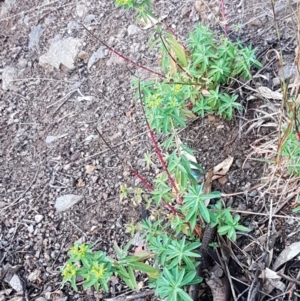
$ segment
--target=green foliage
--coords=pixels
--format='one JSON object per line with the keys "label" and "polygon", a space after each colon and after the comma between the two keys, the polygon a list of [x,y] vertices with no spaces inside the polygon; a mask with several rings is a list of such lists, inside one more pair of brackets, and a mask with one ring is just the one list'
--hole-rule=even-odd
{"label": "green foliage", "polygon": [[287,164],[287,170],[289,174],[299,177],[300,175],[300,143],[298,139],[297,134],[295,131],[291,130],[288,135],[286,141],[283,146],[281,155],[285,158],[286,158]]}
{"label": "green foliage", "polygon": [[73,289],[77,291],[76,279],[80,276],[84,279],[83,289],[85,290],[93,285],[96,291],[101,287],[106,292],[108,292],[108,282],[113,274],[118,275],[122,278],[129,288],[133,289],[137,289],[137,284],[134,270],[139,270],[148,274],[149,277],[158,278],[159,274],[158,270],[143,262],[144,261],[153,255],[149,252],[144,251],[133,256],[128,255],[128,251],[131,245],[131,241],[126,244],[123,250],[119,248],[117,244],[114,244],[114,248],[117,256],[117,261],[106,256],[105,252],[99,251],[93,252],[89,245],[75,243],[68,253],[70,257],[61,272],[63,279],[63,283],[70,282]]}
{"label": "green foliage", "polygon": [[85,290],[89,287],[94,286],[95,290],[98,290],[100,285],[104,291],[108,292],[108,288],[107,283],[112,274],[113,270],[111,263],[107,258],[105,253],[101,251],[95,252],[93,253],[90,246],[82,244],[75,244],[68,253],[70,257],[62,271],[63,283],[70,282],[73,289],[77,291],[76,280],[77,277],[80,276],[85,280],[83,286]]}
{"label": "green foliage", "polygon": [[198,216],[201,215],[206,223],[210,223],[210,216],[209,211],[205,203],[205,201],[213,198],[219,198],[221,193],[217,192],[213,192],[209,194],[203,194],[202,189],[202,185],[198,185],[190,188],[188,193],[184,197],[184,203],[182,207],[182,211],[185,212],[185,217],[187,222],[189,222],[191,228],[193,231],[198,220]]}
{"label": "green foliage", "polygon": [[232,118],[235,109],[241,110],[242,106],[237,101],[237,96],[225,93],[221,87],[229,82],[230,78],[240,76],[244,79],[251,79],[250,67],[254,66],[259,67],[262,65],[255,59],[255,51],[250,47],[242,47],[240,43],[235,43],[222,36],[217,43],[211,31],[200,23],[191,33],[189,38],[186,43],[186,48],[175,39],[169,32],[159,31],[160,38],[155,41],[154,44],[160,44],[162,55],[161,63],[166,75],[166,79],[159,81],[147,81],[140,83],[147,117],[152,128],[159,132],[170,133],[174,127],[185,127],[187,119],[193,117],[195,113],[203,117],[207,113],[214,113],[228,119]]}
{"label": "green foliage", "polygon": [[[297,206],[297,207],[293,209],[294,214],[295,213],[300,211],[300,206]],[[298,197],[297,202],[299,205],[300,203],[300,197]]]}
{"label": "green foliage", "polygon": [[219,201],[213,206],[212,207],[210,213],[211,223],[211,227],[216,227],[217,225],[219,235],[227,235],[227,237],[234,241],[236,240],[236,231],[248,232],[249,230],[248,228],[239,224],[240,216],[238,215],[232,216],[230,207],[224,208],[222,207],[222,203],[223,202]]}
{"label": "green foliage", "polygon": [[[249,231],[246,227],[239,224],[240,216],[231,214],[231,208],[223,208],[220,200],[214,205],[210,205],[211,199],[220,199],[220,192],[203,193],[203,184],[199,184],[199,179],[206,171],[197,163],[192,150],[181,142],[175,129],[185,127],[188,120],[198,115],[203,117],[208,113],[214,113],[228,119],[232,118],[235,110],[241,110],[242,106],[237,102],[238,97],[225,92],[224,86],[229,82],[231,77],[251,78],[250,67],[255,66],[260,67],[260,63],[255,58],[254,51],[249,47],[242,47],[240,43],[235,43],[224,37],[220,37],[218,42],[214,39],[213,34],[209,29],[199,24],[190,34],[185,46],[181,43],[169,32],[157,28],[158,39],[152,43],[152,47],[159,45],[161,52],[161,65],[166,75],[165,79],[132,83],[137,90],[136,97],[142,100],[147,118],[152,129],[170,135],[162,145],[167,154],[165,156],[156,149],[159,159],[166,162],[167,168],[154,179],[154,189],[150,192],[151,196],[146,200],[148,209],[155,212],[151,217],[141,222],[140,228],[132,222],[128,224],[125,231],[133,235],[137,229],[141,230],[148,248],[131,256],[130,251],[131,241],[122,250],[115,242],[114,247],[117,259],[108,258],[103,251],[93,252],[90,246],[76,243],[69,253],[70,257],[62,271],[63,283],[69,282],[76,291],[76,278],[80,276],[84,279],[83,289],[94,286],[97,291],[100,287],[108,292],[108,281],[113,274],[121,277],[129,288],[137,289],[135,270],[147,273],[152,286],[156,288],[155,292],[162,299],[169,301],[192,301],[184,287],[188,285],[199,283],[203,280],[196,276],[196,268],[199,263],[199,248],[201,244],[195,230],[205,223],[217,228],[220,235],[224,235],[236,241],[236,231]],[[154,15],[150,12],[151,4],[150,0],[116,0],[116,5],[128,9],[135,8],[139,17],[147,21]],[[139,188],[133,189],[121,184],[120,191],[120,200],[131,198],[136,205],[143,201],[143,190]],[[147,170],[151,167],[152,158],[147,152],[144,158]],[[169,213],[159,207],[163,204],[170,209]],[[152,264],[145,264],[146,259]]]}
{"label": "green foliage", "polygon": [[134,0],[116,0],[115,3],[117,6],[121,6],[126,9],[130,9],[133,8],[137,11],[138,15],[138,19],[142,19],[146,22],[149,17],[154,17],[154,16],[150,10],[151,6],[151,4],[150,0],[142,0],[138,1]]}
{"label": "green foliage", "polygon": [[172,301],[176,300],[181,301],[192,301],[192,298],[183,290],[184,286],[189,285],[195,284],[201,282],[202,280],[201,278],[196,276],[196,272],[192,271],[186,272],[185,269],[179,269],[179,267],[175,267],[170,270],[165,267],[162,273],[155,283],[156,290],[156,294],[162,298],[167,298],[163,300]]}
{"label": "green foliage", "polygon": [[152,154],[151,154],[147,152],[144,154],[144,158],[143,160],[145,163],[146,169],[147,169],[149,170],[151,165],[153,165],[152,158]]}

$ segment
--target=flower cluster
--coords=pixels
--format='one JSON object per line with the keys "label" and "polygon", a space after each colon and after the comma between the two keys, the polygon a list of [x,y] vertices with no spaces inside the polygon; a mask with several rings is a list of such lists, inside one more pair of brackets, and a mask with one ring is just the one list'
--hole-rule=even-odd
{"label": "flower cluster", "polygon": [[66,264],[63,270],[62,271],[62,275],[65,279],[69,279],[75,276],[76,274],[77,268],[74,264],[70,263],[66,263]]}
{"label": "flower cluster", "polygon": [[152,109],[158,108],[161,103],[161,99],[157,94],[153,94],[155,95],[152,95],[147,98],[148,102],[148,107]]}
{"label": "flower cluster", "polygon": [[129,5],[132,4],[133,1],[131,0],[116,0],[116,5],[121,6]]}
{"label": "flower cluster", "polygon": [[70,255],[73,256],[79,260],[86,257],[86,256],[89,251],[89,247],[87,245],[81,244],[75,244],[70,250]]}
{"label": "flower cluster", "polygon": [[104,264],[96,264],[92,267],[91,272],[97,279],[99,279],[103,278],[104,275],[106,270]]}

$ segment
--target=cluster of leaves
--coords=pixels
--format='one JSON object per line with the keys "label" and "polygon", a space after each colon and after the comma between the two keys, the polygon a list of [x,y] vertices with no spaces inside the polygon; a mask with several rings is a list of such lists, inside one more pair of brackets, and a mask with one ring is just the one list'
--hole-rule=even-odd
{"label": "cluster of leaves", "polygon": [[165,32],[161,30],[158,33],[159,37],[155,42],[161,45],[162,56],[161,63],[166,75],[165,79],[161,81],[145,81],[140,84],[141,89],[148,119],[152,127],[159,132],[168,133],[175,127],[185,127],[186,120],[196,114],[202,117],[207,113],[215,113],[225,118],[231,119],[233,116],[234,109],[240,110],[242,108],[241,104],[237,102],[237,95],[230,95],[222,91],[222,85],[227,84],[230,78],[240,76],[244,79],[250,79],[251,75],[250,70],[251,66],[261,66],[259,62],[255,59],[255,51],[249,47],[243,47],[239,42],[232,42],[227,38],[222,35],[217,43],[211,31],[206,27],[199,23],[192,33],[184,46],[177,41],[169,32]]}
{"label": "cluster of leaves", "polygon": [[138,287],[134,270],[139,270],[148,274],[148,276],[154,279],[158,277],[158,270],[155,268],[143,262],[147,258],[151,257],[151,253],[144,251],[134,256],[129,256],[128,251],[131,245],[131,241],[126,244],[126,245],[122,251],[115,242],[114,247],[117,257],[117,259],[109,258],[104,252],[100,251],[93,252],[91,246],[83,244],[75,243],[68,253],[70,257],[61,272],[63,277],[63,283],[70,282],[73,289],[77,291],[76,279],[80,276],[84,279],[83,288],[85,290],[93,285],[96,291],[101,287],[106,292],[108,292],[108,282],[113,274],[118,275],[122,278],[128,287],[132,289],[137,289]]}
{"label": "cluster of leaves", "polygon": [[282,148],[282,150],[281,155],[287,159],[287,170],[289,174],[299,177],[300,175],[300,150],[298,137],[295,131],[291,130],[288,134],[287,138]]}
{"label": "cluster of leaves", "polygon": [[138,1],[134,0],[116,0],[115,3],[117,6],[121,6],[126,9],[130,9],[133,8],[138,12],[138,16],[136,17],[143,19],[146,23],[147,19],[151,16],[154,17],[154,16],[150,10],[151,6],[151,4],[150,0],[142,0]]}

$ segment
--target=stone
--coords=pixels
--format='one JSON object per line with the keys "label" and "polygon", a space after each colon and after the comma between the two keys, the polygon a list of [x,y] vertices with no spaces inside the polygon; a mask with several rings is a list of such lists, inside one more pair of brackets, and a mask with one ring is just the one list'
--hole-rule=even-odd
{"label": "stone", "polygon": [[55,207],[57,212],[61,212],[66,210],[70,208],[81,200],[82,200],[83,196],[81,195],[77,195],[69,194],[67,195],[61,196],[56,199]]}
{"label": "stone", "polygon": [[97,51],[93,53],[88,62],[88,67],[87,65],[88,70],[96,63],[101,59],[103,59],[105,58],[107,54],[107,50],[106,47],[102,46],[101,45]]}
{"label": "stone", "polygon": [[10,279],[9,284],[14,290],[18,292],[23,290],[23,286],[21,281],[18,275],[14,274],[12,278]]}
{"label": "stone", "polygon": [[127,29],[128,35],[131,36],[129,35],[134,35],[140,32],[140,28],[137,26],[133,24],[131,25],[129,25]]}
{"label": "stone", "polygon": [[9,90],[13,84],[13,81],[16,75],[16,71],[14,67],[8,66],[7,66],[3,68],[2,73],[2,89],[5,90]]}
{"label": "stone", "polygon": [[34,228],[32,224],[28,226],[27,229],[29,233],[33,233],[34,232]]}
{"label": "stone", "polygon": [[43,32],[43,29],[41,24],[32,27],[29,36],[29,41],[28,48],[31,50],[35,50],[39,51],[40,48],[39,45],[40,38]]}
{"label": "stone", "polygon": [[36,216],[34,217],[36,222],[38,223],[42,221],[43,219],[43,215],[42,215],[36,214],[38,215],[34,215]]}
{"label": "stone", "polygon": [[57,35],[53,40],[47,53],[39,57],[39,64],[45,68],[49,65],[59,69],[61,64],[65,66],[70,69],[74,68],[75,59],[79,51],[79,48],[81,44],[81,40],[71,37],[65,39],[61,39]]}

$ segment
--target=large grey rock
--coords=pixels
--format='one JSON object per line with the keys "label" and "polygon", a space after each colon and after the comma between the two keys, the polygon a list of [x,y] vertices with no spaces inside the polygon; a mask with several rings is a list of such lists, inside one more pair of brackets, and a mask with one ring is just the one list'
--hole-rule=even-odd
{"label": "large grey rock", "polygon": [[50,65],[58,69],[59,69],[60,65],[62,64],[68,68],[73,70],[74,66],[75,59],[79,51],[79,48],[81,44],[81,40],[71,37],[62,40],[58,35],[53,40],[47,53],[39,57],[39,64],[44,67],[47,67],[47,65]]}
{"label": "large grey rock", "polygon": [[58,213],[59,212],[64,211],[70,208],[74,205],[81,200],[82,200],[83,196],[79,195],[68,194],[70,195],[66,195],[58,197],[55,204],[55,207]]}

